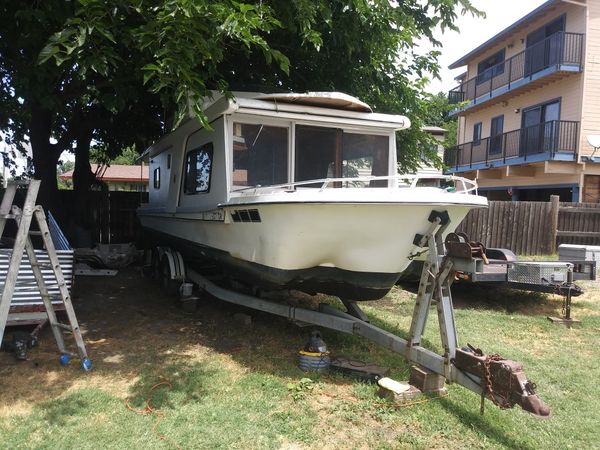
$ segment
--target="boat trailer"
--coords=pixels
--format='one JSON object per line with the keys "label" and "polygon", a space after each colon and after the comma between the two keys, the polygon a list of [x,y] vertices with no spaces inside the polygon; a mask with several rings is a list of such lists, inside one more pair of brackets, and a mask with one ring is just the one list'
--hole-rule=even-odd
{"label": "boat trailer", "polygon": [[[450,287],[457,273],[469,272],[482,258],[446,247],[443,236],[450,222],[447,212],[433,210],[429,217],[430,226],[425,233],[414,237],[414,254],[427,250],[427,257],[422,271],[408,339],[404,339],[369,323],[366,316],[355,303],[344,302],[349,312],[344,312],[326,304],[320,304],[318,311],[295,307],[236,292],[219,286],[198,272],[183,266],[181,255],[176,251],[164,247],[160,248],[161,262],[170,269],[169,279],[184,282],[188,280],[194,282],[202,290],[223,301],[284,317],[295,322],[314,325],[345,333],[362,336],[401,355],[414,364],[445,378],[447,382],[459,384],[481,396],[482,402],[482,412],[485,397],[501,408],[508,408],[518,405],[535,416],[546,417],[550,415],[550,408],[536,395],[535,386],[526,376],[521,364],[495,355],[487,355],[475,347],[459,348]],[[430,309],[435,304],[444,354],[438,354],[422,346],[422,338]]]}

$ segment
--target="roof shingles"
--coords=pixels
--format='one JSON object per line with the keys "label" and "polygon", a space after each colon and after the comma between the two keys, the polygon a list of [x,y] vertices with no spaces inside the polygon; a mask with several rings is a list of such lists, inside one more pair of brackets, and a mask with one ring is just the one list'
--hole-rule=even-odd
{"label": "roof shingles", "polygon": [[[120,182],[147,182],[149,178],[149,169],[147,165],[142,166],[122,165],[112,165],[107,167],[102,176],[96,177],[100,180],[107,182],[107,181]],[[73,177],[73,169],[59,176],[64,180],[71,180]],[[98,166],[97,164],[91,164],[91,169],[93,173],[96,173]]]}

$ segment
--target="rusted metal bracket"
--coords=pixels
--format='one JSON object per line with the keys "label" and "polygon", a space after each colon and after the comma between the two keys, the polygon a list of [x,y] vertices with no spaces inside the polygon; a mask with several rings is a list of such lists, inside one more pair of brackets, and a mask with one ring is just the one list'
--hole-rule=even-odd
{"label": "rusted metal bracket", "polygon": [[530,413],[540,417],[548,417],[551,409],[540,399],[535,390],[535,384],[528,379],[520,363],[503,358],[498,355],[486,355],[477,349],[468,348],[466,349],[457,349],[453,363],[456,368],[481,379],[482,396],[491,400],[498,406],[502,408],[510,408],[517,404]]}

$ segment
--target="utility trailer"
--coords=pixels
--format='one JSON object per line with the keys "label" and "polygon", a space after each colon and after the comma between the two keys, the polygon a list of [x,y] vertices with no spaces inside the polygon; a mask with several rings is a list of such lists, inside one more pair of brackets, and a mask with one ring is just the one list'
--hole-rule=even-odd
{"label": "utility trailer", "polygon": [[446,236],[445,243],[446,247],[461,254],[469,264],[455,274],[457,281],[464,283],[500,286],[518,290],[549,293],[563,296],[563,318],[548,317],[552,322],[570,325],[580,322],[571,318],[572,298],[579,296],[584,293],[583,289],[574,282],[578,280],[597,280],[597,262],[593,260],[547,261],[518,261],[514,253],[510,250],[499,248],[486,248],[479,242],[472,242],[465,233],[450,233]]}
{"label": "utility trailer", "polygon": [[[463,282],[478,283],[486,283],[505,286],[512,289],[551,293],[558,293],[568,281],[568,272],[572,273],[571,282],[582,280],[596,280],[597,262],[592,260],[546,261],[518,261],[515,256],[509,249],[490,248],[485,250],[487,261],[482,259],[474,260],[471,266],[464,271],[457,273],[458,279]],[[573,291],[574,296],[579,295],[584,292],[576,286]]]}
{"label": "utility trailer", "polygon": [[[408,338],[404,339],[368,322],[368,318],[355,302],[345,302],[346,312],[322,303],[317,311],[300,308],[237,292],[219,285],[208,276],[186,265],[180,253],[168,247],[154,248],[152,257],[153,273],[162,278],[163,286],[172,291],[174,286],[191,280],[201,290],[220,300],[280,316],[301,324],[311,324],[340,332],[362,336],[401,355],[420,368],[445,378],[447,382],[460,384],[483,398],[487,398],[500,407],[507,408],[518,404],[525,410],[537,416],[545,417],[550,414],[550,408],[536,395],[534,383],[528,380],[521,364],[495,355],[486,355],[482,351],[471,346],[459,348],[450,287],[457,273],[466,273],[479,266],[481,258],[466,253],[468,244],[454,245],[446,247],[442,237],[451,220],[447,213],[433,210],[429,217],[430,226],[424,234],[417,234],[414,238],[414,254],[428,253],[422,271]],[[438,354],[422,346],[422,338],[430,309],[434,304],[437,312],[440,335],[444,350],[443,354]]]}

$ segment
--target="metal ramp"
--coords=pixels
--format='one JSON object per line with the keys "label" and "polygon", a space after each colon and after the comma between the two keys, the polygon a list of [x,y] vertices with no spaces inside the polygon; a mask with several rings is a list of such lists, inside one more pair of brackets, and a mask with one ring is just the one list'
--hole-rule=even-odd
{"label": "metal ramp", "polygon": [[[9,250],[11,253],[6,278],[1,286],[2,292],[0,299],[0,343],[3,339],[11,303],[17,284],[19,272],[24,254],[26,254],[31,266],[34,280],[32,284],[37,285],[44,304],[49,323],[60,353],[59,361],[63,364],[67,364],[73,356],[79,356],[82,368],[87,371],[91,370],[92,362],[88,357],[83,339],[72,304],[68,288],[51,234],[45,214],[41,206],[35,204],[40,186],[40,180],[32,180],[28,182],[15,182],[9,183],[0,204],[0,239],[3,235],[7,220],[14,220],[17,225],[17,231],[13,248]],[[51,296],[49,291],[57,288],[68,319],[68,324],[60,323],[57,319]],[[32,235],[40,236],[46,250],[48,262],[41,262],[34,249],[31,238]],[[73,336],[78,352],[74,354],[67,350],[63,337],[63,330],[68,330]],[[13,204],[18,186],[27,186],[27,191],[22,208]],[[50,268],[53,272],[55,281],[54,286],[47,283],[41,270]],[[30,230],[34,217],[38,227],[38,231]]]}

